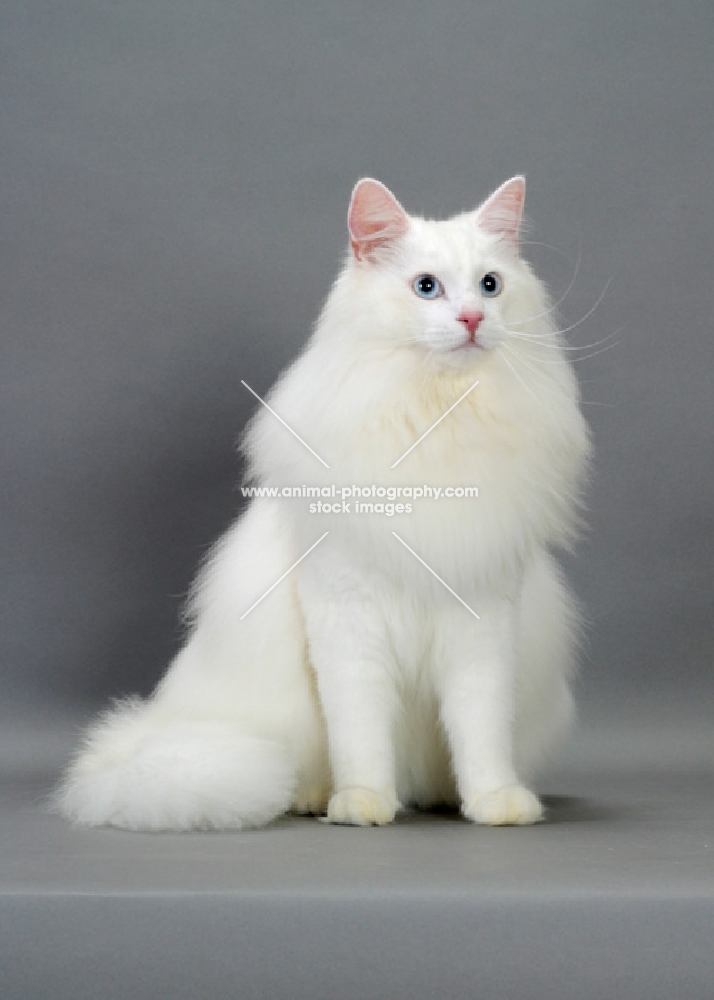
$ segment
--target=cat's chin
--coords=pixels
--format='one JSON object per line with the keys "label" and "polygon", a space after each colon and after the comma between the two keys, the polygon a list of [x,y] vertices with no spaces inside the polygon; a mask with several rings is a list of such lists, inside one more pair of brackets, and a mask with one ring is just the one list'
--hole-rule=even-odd
{"label": "cat's chin", "polygon": [[489,351],[480,344],[471,341],[467,341],[455,347],[438,353],[433,356],[436,364],[441,368],[460,370],[471,368],[478,364]]}
{"label": "cat's chin", "polygon": [[483,345],[477,341],[468,340],[445,352],[451,355],[471,357],[482,354],[485,349]]}

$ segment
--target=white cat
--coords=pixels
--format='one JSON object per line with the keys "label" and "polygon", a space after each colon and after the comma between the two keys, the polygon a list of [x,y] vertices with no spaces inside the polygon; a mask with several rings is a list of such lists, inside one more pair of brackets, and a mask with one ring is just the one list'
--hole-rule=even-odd
{"label": "white cat", "polygon": [[476,210],[439,223],[409,216],[380,182],[364,178],[354,189],[348,219],[352,250],[305,351],[279,381],[249,427],[244,443],[252,482],[268,487],[352,485],[478,487],[478,499],[416,499],[392,516],[340,507],[339,513],[312,513],[307,498],[257,497],[212,552],[191,599],[191,635],[151,698],[120,702],[93,725],[55,796],[56,808],[73,821],[143,830],[221,829],[263,825],[286,811],[323,814],[334,824],[389,824],[400,807],[454,804],[472,821],[496,825],[533,823],[543,816],[540,801],[523,783],[571,719],[569,684],[577,619],[573,602],[548,549],[570,544],[576,527],[578,494],[589,450],[576,381],[566,360],[546,292],[519,254],[518,237],[525,191],[524,178],[515,176]]}

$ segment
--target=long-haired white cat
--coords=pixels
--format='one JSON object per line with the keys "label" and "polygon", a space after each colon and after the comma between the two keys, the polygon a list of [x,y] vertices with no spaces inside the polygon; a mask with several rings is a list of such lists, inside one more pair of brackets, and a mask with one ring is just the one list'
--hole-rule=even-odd
{"label": "long-haired white cat", "polygon": [[577,623],[573,602],[549,550],[571,542],[589,441],[575,380],[564,353],[547,293],[518,253],[525,180],[515,176],[476,210],[439,222],[409,216],[382,183],[364,178],[354,189],[348,216],[351,251],[306,349],[258,409],[244,440],[251,482],[260,486],[478,487],[478,499],[414,499],[389,513],[359,511],[352,502],[325,515],[304,497],[257,497],[217,546],[200,575],[190,604],[191,634],[151,698],[121,701],[93,725],[54,798],[59,811],[74,821],[143,830],[227,829],[261,825],[288,811],[323,814],[334,824],[388,824],[402,806],[457,805],[470,821],[495,825],[532,823],[542,818],[542,804],[524,783],[571,719],[569,683]]}

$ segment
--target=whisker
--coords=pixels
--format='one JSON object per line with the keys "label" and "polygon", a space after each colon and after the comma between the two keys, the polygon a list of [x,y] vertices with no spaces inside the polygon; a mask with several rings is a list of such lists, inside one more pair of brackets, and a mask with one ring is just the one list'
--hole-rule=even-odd
{"label": "whisker", "polygon": [[[613,349],[620,344],[620,341],[613,341],[612,343],[608,343],[607,346],[603,347],[588,354],[578,356],[570,359],[573,363],[587,360]],[[608,338],[609,341],[612,338]]]}
{"label": "whisker", "polygon": [[[534,335],[512,330],[502,326],[502,331],[510,336],[521,340],[535,342],[540,346],[560,351],[581,351],[593,348],[609,342],[614,337],[621,333],[623,329],[622,326],[600,340],[588,344],[580,345],[570,345],[558,343],[544,343],[545,336]],[[553,337],[560,333],[566,331],[556,331],[548,336]]]}
{"label": "whisker", "polygon": [[[564,328],[537,334],[524,331],[517,331],[503,328],[508,333],[516,337],[520,337],[524,339],[539,340],[547,340],[567,333],[578,327],[589,318],[591,317],[603,300],[614,277],[610,276],[593,306],[577,321],[569,326]],[[564,347],[565,350],[574,350],[587,349],[588,347],[597,346],[598,342],[590,345]],[[515,326],[528,321],[524,320],[515,323]]]}
{"label": "whisker", "polygon": [[520,376],[505,354],[501,354],[501,356],[516,378],[522,386],[536,402],[540,403],[541,402],[533,392],[526,384]]}
{"label": "whisker", "polygon": [[564,257],[568,258],[570,255],[562,249],[553,245],[541,241],[529,240],[520,240],[519,242],[521,246],[541,246],[550,249]]}
{"label": "whisker", "polygon": [[[542,347],[559,351],[584,351],[596,347],[600,347],[600,350],[593,351],[592,353],[571,358],[573,362],[585,360],[611,349],[618,345],[621,341],[616,341],[612,342],[614,337],[622,332],[622,327],[601,340],[588,345],[574,347],[567,345],[545,344],[541,343],[535,346]],[[557,364],[559,359],[548,360],[538,358],[538,364]],[[518,339],[526,340],[528,339],[519,337]],[[604,343],[608,346],[601,347]]]}
{"label": "whisker", "polygon": [[[554,394],[559,394],[557,390],[552,389],[554,388],[543,384],[542,379],[543,375],[547,377],[547,373],[540,372],[528,363],[527,359],[522,356],[513,346],[503,342],[501,346],[508,350],[517,357],[521,363],[526,365],[533,374],[541,376],[541,388]],[[580,402],[583,405],[597,406],[614,407],[615,404],[598,401],[593,401],[581,399]],[[578,379],[579,385],[590,384],[596,381],[595,379],[583,380]],[[557,363],[552,360],[545,363]],[[560,394],[562,398],[568,394]],[[513,367],[509,365],[513,371]],[[503,356],[506,361],[508,360]]]}
{"label": "whisker", "polygon": [[575,269],[572,277],[564,293],[556,302],[549,306],[546,310],[517,322],[516,325],[529,323],[548,315],[556,310],[565,300],[570,293],[578,277],[582,259],[582,245],[579,244]]}
{"label": "whisker", "polygon": [[434,357],[437,353],[436,349],[430,348],[418,366],[416,370],[422,369],[422,377],[420,385],[420,389],[425,389],[428,380],[432,374],[428,367]]}
{"label": "whisker", "polygon": [[517,351],[506,343],[502,345],[507,350],[523,364],[536,378],[540,387],[551,394],[562,398],[566,398],[568,394],[561,389],[554,385],[548,373],[540,371],[532,365]]}
{"label": "whisker", "polygon": [[392,344],[415,343],[416,344],[421,342],[419,338],[413,334],[409,336],[390,341],[391,345]]}
{"label": "whisker", "polygon": [[596,310],[603,300],[615,276],[611,275],[608,279],[602,291],[594,304],[586,313],[583,317],[576,322],[565,328],[558,330],[558,333],[562,335],[571,331],[579,326],[589,318]]}

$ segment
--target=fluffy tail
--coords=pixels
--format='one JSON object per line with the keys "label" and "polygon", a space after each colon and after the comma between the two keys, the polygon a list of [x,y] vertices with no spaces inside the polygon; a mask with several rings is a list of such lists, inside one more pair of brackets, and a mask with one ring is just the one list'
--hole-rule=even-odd
{"label": "fluffy tail", "polygon": [[179,831],[203,829],[237,829],[264,825],[290,808],[296,783],[296,772],[285,748],[278,743],[241,734],[230,724],[218,721],[174,721],[158,719],[152,705],[133,698],[119,704],[99,719],[86,734],[84,744],[51,799],[54,809],[77,824],[110,825],[137,831]]}

